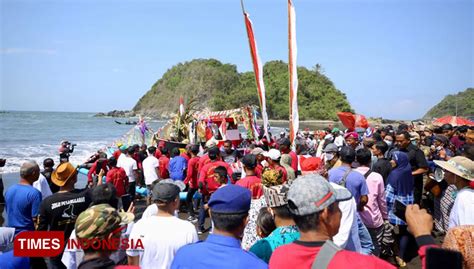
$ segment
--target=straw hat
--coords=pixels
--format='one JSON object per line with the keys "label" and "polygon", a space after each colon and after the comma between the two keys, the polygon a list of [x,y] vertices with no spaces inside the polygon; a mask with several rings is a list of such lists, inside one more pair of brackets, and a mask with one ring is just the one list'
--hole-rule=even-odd
{"label": "straw hat", "polygon": [[62,162],[52,174],[51,177],[52,182],[56,185],[60,187],[65,185],[68,180],[77,174],[77,170],[76,169],[71,163],[67,162],[63,163]]}
{"label": "straw hat", "polygon": [[474,162],[469,159],[465,157],[460,156],[456,156],[447,161],[442,161],[436,160],[434,161],[436,165],[437,165],[443,169],[459,176],[465,179],[470,181],[474,181]]}

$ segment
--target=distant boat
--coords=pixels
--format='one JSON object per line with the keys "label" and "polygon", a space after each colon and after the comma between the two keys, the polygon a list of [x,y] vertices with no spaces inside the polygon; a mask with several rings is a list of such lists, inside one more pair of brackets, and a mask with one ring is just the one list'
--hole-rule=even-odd
{"label": "distant boat", "polygon": [[135,121],[130,121],[122,122],[115,120],[115,123],[119,124],[122,125],[120,124],[131,125],[135,125],[138,123]]}

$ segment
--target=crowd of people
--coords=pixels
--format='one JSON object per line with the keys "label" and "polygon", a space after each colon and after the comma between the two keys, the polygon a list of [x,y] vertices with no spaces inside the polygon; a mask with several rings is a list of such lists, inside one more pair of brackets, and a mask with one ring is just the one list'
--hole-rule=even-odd
{"label": "crowd of people", "polygon": [[[5,200],[8,223],[0,231],[0,268],[113,268],[118,265],[127,266],[122,268],[386,268],[404,267],[416,256],[420,256],[423,268],[453,268],[474,268],[473,250],[474,228],[474,128],[466,126],[453,127],[449,124],[433,128],[401,124],[396,128],[389,126],[369,128],[360,132],[329,127],[316,132],[305,131],[298,133],[294,145],[283,131],[278,137],[262,137],[257,141],[208,141],[203,145],[187,145],[185,149],[169,148],[162,141],[156,146],[122,145],[110,156],[101,152],[90,162],[86,189],[76,189],[78,169],[62,157],[56,169],[53,159],[44,159],[42,172],[37,162],[27,161],[21,166],[19,182],[6,190]],[[65,238],[108,239],[116,237],[144,243],[123,249],[83,249],[67,246],[59,256],[46,258],[15,257],[12,249],[14,237],[22,231],[64,231]],[[141,199],[146,200],[147,206],[140,219],[136,218],[135,203]],[[145,190],[137,195],[137,188]]]}

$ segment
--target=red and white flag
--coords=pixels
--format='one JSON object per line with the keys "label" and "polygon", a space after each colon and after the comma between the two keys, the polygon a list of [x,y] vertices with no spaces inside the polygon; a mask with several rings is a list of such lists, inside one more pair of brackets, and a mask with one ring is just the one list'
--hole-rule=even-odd
{"label": "red and white flag", "polygon": [[179,110],[180,116],[183,116],[185,112],[184,107],[184,100],[182,96],[181,95],[179,102],[180,103],[179,106]]}
{"label": "red and white flag", "polygon": [[253,30],[253,26],[248,14],[244,10],[243,12],[245,19],[245,23],[248,37],[250,50],[253,66],[256,82],[261,111],[263,122],[264,130],[264,134],[269,141],[268,128],[268,117],[266,109],[266,96],[264,83],[263,78],[263,69],[261,61],[258,52],[257,43],[254,34]]}
{"label": "red and white flag", "polygon": [[296,62],[297,58],[296,31],[296,26],[295,10],[293,5],[292,0],[288,0],[288,31],[289,59],[289,65],[288,63],[289,71],[289,102],[290,140],[294,148],[296,143],[294,143],[299,127],[299,119],[298,108],[297,95],[298,87],[297,66]]}

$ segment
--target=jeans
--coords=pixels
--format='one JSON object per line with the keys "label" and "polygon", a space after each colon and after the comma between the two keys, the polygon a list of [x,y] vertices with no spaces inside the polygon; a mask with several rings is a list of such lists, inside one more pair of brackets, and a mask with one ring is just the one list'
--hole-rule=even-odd
{"label": "jeans", "polygon": [[187,193],[186,200],[187,207],[188,213],[189,216],[194,217],[195,217],[195,215],[193,201],[194,194],[196,193],[198,189],[196,188],[190,188]]}
{"label": "jeans", "polygon": [[203,196],[198,218],[198,229],[203,230],[204,228],[205,220],[208,215],[208,209],[207,211],[204,207],[207,203],[209,199],[209,196]]}
{"label": "jeans", "polygon": [[374,247],[371,236],[370,236],[369,232],[366,227],[362,222],[360,219],[359,215],[357,214],[358,229],[361,246],[361,250],[362,254],[364,254],[369,255],[373,253]]}

